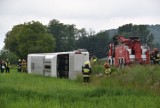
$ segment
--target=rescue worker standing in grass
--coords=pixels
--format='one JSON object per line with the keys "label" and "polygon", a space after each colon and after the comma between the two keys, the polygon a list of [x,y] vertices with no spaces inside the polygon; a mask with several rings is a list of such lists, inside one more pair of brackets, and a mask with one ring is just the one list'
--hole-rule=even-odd
{"label": "rescue worker standing in grass", "polygon": [[23,59],[21,64],[22,68],[22,72],[27,72],[27,63],[25,59]]}
{"label": "rescue worker standing in grass", "polygon": [[5,62],[6,61],[2,60],[1,67],[1,73],[3,73],[5,69]]}
{"label": "rescue worker standing in grass", "polygon": [[90,64],[85,64],[84,68],[83,66],[82,68],[83,78],[83,84],[88,84],[90,80],[91,69],[89,65]]}
{"label": "rescue worker standing in grass", "polygon": [[5,66],[6,72],[7,73],[11,72],[10,71],[10,62],[8,58],[5,63],[6,68]]}
{"label": "rescue worker standing in grass", "polygon": [[109,74],[111,74],[111,70],[108,62],[106,61],[104,64],[105,69],[105,73],[108,77]]}
{"label": "rescue worker standing in grass", "polygon": [[20,58],[18,61],[17,67],[17,71],[20,72],[22,71],[22,67],[21,60]]}
{"label": "rescue worker standing in grass", "polygon": [[93,63],[96,63],[97,62],[97,58],[95,57],[93,57]]}

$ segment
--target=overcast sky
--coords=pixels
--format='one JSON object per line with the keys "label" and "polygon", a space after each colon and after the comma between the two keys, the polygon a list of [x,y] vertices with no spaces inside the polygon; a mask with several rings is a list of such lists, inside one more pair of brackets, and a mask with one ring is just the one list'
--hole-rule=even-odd
{"label": "overcast sky", "polygon": [[75,24],[77,28],[86,28],[87,30],[91,29],[96,31],[97,33],[101,30],[105,30],[109,29],[116,28],[125,24],[131,23],[136,24],[160,24],[160,0],[0,0],[0,48],[1,50],[4,45],[3,40],[4,42],[5,34],[9,31],[11,31],[13,26],[19,24],[23,24],[24,22],[28,22],[33,20],[35,21],[39,21],[45,25],[47,25],[51,19],[56,19],[65,24]]}

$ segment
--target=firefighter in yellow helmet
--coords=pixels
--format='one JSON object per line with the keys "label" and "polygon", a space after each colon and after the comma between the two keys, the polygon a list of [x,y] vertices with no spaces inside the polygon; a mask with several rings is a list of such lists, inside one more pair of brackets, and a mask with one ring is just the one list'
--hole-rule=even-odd
{"label": "firefighter in yellow helmet", "polygon": [[105,73],[108,77],[109,74],[111,74],[111,70],[108,62],[106,61],[104,64],[105,69]]}
{"label": "firefighter in yellow helmet", "polygon": [[90,63],[89,62],[85,62],[84,68],[83,66],[82,68],[83,80],[83,84],[88,84],[90,80],[91,69],[89,65]]}

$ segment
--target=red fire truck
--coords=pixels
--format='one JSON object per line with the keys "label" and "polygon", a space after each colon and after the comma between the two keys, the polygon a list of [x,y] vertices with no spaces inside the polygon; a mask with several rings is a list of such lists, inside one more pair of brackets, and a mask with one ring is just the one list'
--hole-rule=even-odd
{"label": "red fire truck", "polygon": [[150,63],[150,50],[148,46],[146,45],[142,45],[140,41],[139,37],[130,37],[127,39],[123,36],[119,36],[116,38],[116,42],[109,45],[109,49],[108,58],[110,65],[120,66],[124,65],[128,65],[133,63],[148,64]]}

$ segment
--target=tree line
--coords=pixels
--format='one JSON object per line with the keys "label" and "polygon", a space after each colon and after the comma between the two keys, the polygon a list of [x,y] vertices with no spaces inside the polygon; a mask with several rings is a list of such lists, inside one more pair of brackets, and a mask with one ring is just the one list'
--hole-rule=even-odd
{"label": "tree line", "polygon": [[127,24],[122,26],[118,28],[118,33],[114,33],[116,34],[110,37],[107,31],[101,31],[97,33],[93,31],[88,31],[84,28],[79,29],[75,27],[77,26],[73,24],[70,24],[72,25],[62,23],[56,19],[52,19],[48,24],[49,25],[44,25],[40,22],[36,21],[26,22],[23,24],[15,25],[12,29],[12,30],[7,32],[4,42],[5,43],[4,50],[1,51],[1,58],[7,57],[12,60],[14,61],[14,58],[24,58],[26,59],[28,54],[33,53],[47,53],[54,52],[71,51],[77,49],[86,49],[92,54],[98,57],[98,58],[102,58],[107,56],[108,48],[109,44],[114,41],[112,39],[118,35],[123,35],[127,37],[132,36],[139,36],[142,41],[142,43],[146,44],[153,45],[153,41],[154,37],[149,31],[145,25],[139,25]]}

